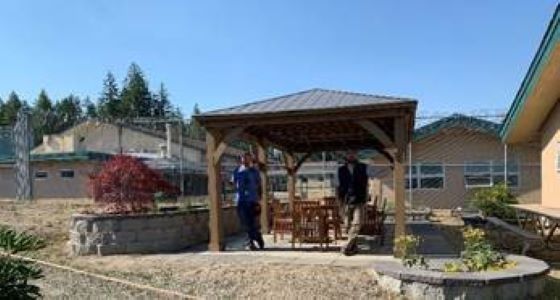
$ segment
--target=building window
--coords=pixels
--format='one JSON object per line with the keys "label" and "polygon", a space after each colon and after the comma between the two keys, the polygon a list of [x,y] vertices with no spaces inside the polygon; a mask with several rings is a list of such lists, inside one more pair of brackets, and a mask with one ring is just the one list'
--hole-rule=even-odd
{"label": "building window", "polygon": [[[411,169],[408,168],[405,170],[406,174],[406,181],[405,185],[406,189],[410,189],[411,184],[413,189],[444,189],[444,184],[445,178],[443,165],[438,163],[421,163],[412,165]],[[412,177],[410,177],[410,173],[412,173]]]}
{"label": "building window", "polygon": [[74,178],[74,170],[61,170],[60,173],[60,177],[65,178]]}
{"label": "building window", "polygon": [[48,172],[46,171],[35,171],[35,179],[44,179],[48,178]]}
{"label": "building window", "polygon": [[[484,162],[470,162],[465,165],[464,174],[466,187],[470,188],[481,187],[490,187],[497,184],[504,184],[504,164],[500,162],[486,161]],[[508,187],[517,187],[519,184],[519,168],[517,163],[513,162],[508,163],[507,172],[507,183]]]}

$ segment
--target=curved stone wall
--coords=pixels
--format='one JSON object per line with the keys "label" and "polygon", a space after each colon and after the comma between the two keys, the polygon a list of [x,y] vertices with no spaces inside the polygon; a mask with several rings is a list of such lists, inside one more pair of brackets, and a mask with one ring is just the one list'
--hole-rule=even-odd
{"label": "curved stone wall", "polygon": [[[534,299],[538,299],[544,290],[545,280],[549,270],[548,264],[543,261],[524,256],[509,255],[507,259],[517,262],[516,266],[507,270],[479,272],[462,272],[448,273],[444,272],[409,268],[404,267],[400,261],[392,258],[375,262],[373,267],[379,284],[384,288],[392,292],[403,295],[410,299]],[[441,265],[449,259],[430,259],[430,264]]]}
{"label": "curved stone wall", "polygon": [[[99,255],[122,254],[155,253],[178,251],[190,246],[206,242],[209,238],[209,209],[198,209],[197,210],[161,213],[156,213],[132,215],[111,215],[77,214],[72,215],[70,227],[70,245],[72,253],[76,255],[88,255],[95,254]],[[235,207],[225,207],[222,214],[224,234],[231,235],[239,232],[240,228]]]}

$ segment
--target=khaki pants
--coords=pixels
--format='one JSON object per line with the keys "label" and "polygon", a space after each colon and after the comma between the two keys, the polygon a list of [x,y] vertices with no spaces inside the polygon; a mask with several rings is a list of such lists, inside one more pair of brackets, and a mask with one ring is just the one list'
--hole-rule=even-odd
{"label": "khaki pants", "polygon": [[363,215],[364,203],[359,204],[349,204],[344,206],[344,224],[346,232],[348,235],[348,241],[345,248],[350,249],[356,246],[356,240],[361,228]]}

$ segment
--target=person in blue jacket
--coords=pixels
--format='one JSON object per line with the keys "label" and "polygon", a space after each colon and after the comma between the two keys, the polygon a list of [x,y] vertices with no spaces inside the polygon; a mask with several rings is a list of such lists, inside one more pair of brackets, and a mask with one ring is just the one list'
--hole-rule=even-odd
{"label": "person in blue jacket", "polygon": [[240,156],[240,165],[233,170],[232,182],[235,188],[236,194],[237,211],[240,222],[243,228],[247,233],[246,247],[251,250],[256,250],[255,241],[260,249],[264,249],[264,242],[257,219],[260,208],[259,202],[261,193],[260,173],[253,165],[253,155],[248,152]]}

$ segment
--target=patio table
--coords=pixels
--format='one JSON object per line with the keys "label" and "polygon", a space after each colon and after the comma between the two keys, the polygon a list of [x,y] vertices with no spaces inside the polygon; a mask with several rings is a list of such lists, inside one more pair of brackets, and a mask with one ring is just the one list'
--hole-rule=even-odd
{"label": "patio table", "polygon": [[[550,242],[556,231],[560,226],[560,208],[555,208],[545,207],[539,204],[515,204],[510,206],[517,210],[517,220],[520,227],[524,230],[530,223],[533,225],[533,229],[540,234],[547,248],[551,249]],[[525,218],[522,221],[519,216],[521,211]]]}

